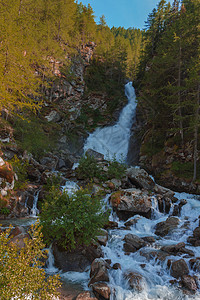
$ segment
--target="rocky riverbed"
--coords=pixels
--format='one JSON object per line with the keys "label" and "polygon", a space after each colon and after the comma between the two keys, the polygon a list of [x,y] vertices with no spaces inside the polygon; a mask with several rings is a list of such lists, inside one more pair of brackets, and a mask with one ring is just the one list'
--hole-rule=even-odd
{"label": "rocky riverbed", "polygon": [[[200,202],[197,196],[176,193],[155,183],[145,170],[135,167],[126,169],[126,175],[121,179],[113,178],[102,185],[98,180],[94,178],[93,193],[102,191],[106,194],[104,198],[105,206],[112,208],[109,223],[102,229],[101,233],[93,243],[87,247],[78,248],[71,252],[65,252],[54,244],[52,248],[55,260],[54,265],[61,273],[62,279],[71,277],[71,282],[77,282],[80,277],[79,283],[85,291],[80,292],[74,299],[173,299],[199,299],[200,233]],[[24,226],[16,226],[12,233],[14,242],[23,247],[23,238],[27,236]],[[77,179],[74,172],[70,172],[70,179],[76,181],[76,184],[85,185],[87,181]],[[107,163],[102,156],[98,156],[97,163],[106,167]],[[69,294],[64,296],[71,297]]]}

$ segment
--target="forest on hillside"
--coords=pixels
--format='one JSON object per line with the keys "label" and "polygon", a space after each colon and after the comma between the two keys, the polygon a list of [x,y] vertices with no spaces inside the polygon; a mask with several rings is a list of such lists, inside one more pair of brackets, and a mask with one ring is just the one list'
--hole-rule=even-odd
{"label": "forest on hillside", "polygon": [[139,92],[139,102],[143,115],[145,125],[143,133],[143,139],[144,143],[143,152],[149,156],[153,156],[161,151],[166,147],[174,146],[183,149],[187,147],[191,149],[189,161],[183,166],[182,162],[176,162],[175,168],[180,169],[181,175],[185,172],[193,173],[193,179],[194,182],[197,177],[198,149],[200,149],[199,131],[200,119],[199,103],[200,85],[200,0],[185,0],[181,1],[175,0],[172,5],[164,0],[161,0],[155,9],[149,15],[146,25],[146,29],[144,37],[145,49],[142,54],[137,75],[136,86]]}
{"label": "forest on hillside", "polygon": [[[14,112],[20,114],[22,109],[31,109],[35,110],[42,105],[43,95],[45,87],[49,86],[53,80],[70,79],[74,77],[70,67],[73,62],[88,42],[93,42],[97,45],[95,58],[97,64],[104,63],[105,68],[108,68],[113,76],[117,71],[121,74],[119,80],[125,76],[131,77],[135,74],[139,59],[140,51],[142,47],[142,31],[132,28],[126,30],[123,28],[114,28],[110,29],[106,24],[105,17],[101,17],[98,24],[95,23],[94,17],[94,13],[90,5],[86,6],[81,3],[79,4],[73,0],[59,0],[55,1],[51,0],[39,0],[9,1],[3,0],[0,4],[0,38],[1,42],[0,53],[0,78],[2,83],[0,87],[0,109],[5,108],[10,112]],[[59,64],[59,71],[55,66]]]}

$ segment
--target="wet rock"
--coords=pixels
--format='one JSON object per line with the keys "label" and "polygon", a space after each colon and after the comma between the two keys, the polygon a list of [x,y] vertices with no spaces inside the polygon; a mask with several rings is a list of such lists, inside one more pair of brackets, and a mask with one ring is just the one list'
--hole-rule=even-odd
{"label": "wet rock", "polygon": [[195,271],[200,273],[200,259],[198,258],[194,258],[190,260],[189,263],[192,269]]}
{"label": "wet rock", "polygon": [[194,252],[192,250],[185,248],[185,243],[181,242],[182,243],[179,243],[175,245],[171,245],[163,246],[161,249],[161,250],[173,255],[176,255],[187,254],[191,256],[194,256]]}
{"label": "wet rock", "polygon": [[53,246],[53,251],[55,262],[55,266],[65,272],[70,271],[84,272],[85,270],[90,264],[89,260],[83,255],[82,250],[83,249],[77,249],[73,250],[70,252],[68,252],[63,249],[62,249],[55,244]]}
{"label": "wet rock", "polygon": [[97,282],[99,283],[95,283],[92,285],[92,289],[94,293],[97,297],[99,300],[99,296],[102,297],[104,298],[102,299],[110,299],[110,297],[111,291],[109,286],[105,283],[99,282],[101,283]]}
{"label": "wet rock", "polygon": [[98,242],[94,241],[89,246],[85,247],[84,246],[84,250],[82,252],[89,261],[91,263],[92,263],[94,259],[98,258],[103,257],[103,252],[101,248],[101,247]]}
{"label": "wet rock", "polygon": [[112,267],[114,270],[121,269],[121,265],[118,263],[115,263],[115,265],[114,263]]}
{"label": "wet rock", "polygon": [[152,190],[154,188],[155,184],[155,183],[145,170],[138,168],[132,167],[128,169],[127,168],[126,174],[130,180],[135,186],[139,188],[143,188],[148,190]]}
{"label": "wet rock", "polygon": [[188,275],[189,273],[189,269],[187,264],[184,259],[182,259],[172,262],[171,267],[171,272],[170,270],[171,276],[172,276],[178,279],[179,278],[184,275]]}
{"label": "wet rock", "polygon": [[163,237],[164,236],[166,235],[175,229],[176,229],[179,223],[179,219],[175,217],[168,217],[166,221],[158,223],[155,228],[156,230],[155,229],[155,234],[156,234]]}
{"label": "wet rock", "polygon": [[112,262],[111,259],[105,259],[105,260],[108,265],[111,265]]}
{"label": "wet rock", "polygon": [[100,233],[97,237],[97,241],[98,241],[100,245],[106,246],[108,239],[108,232],[106,230],[102,229],[101,228]]}
{"label": "wet rock", "polygon": [[150,236],[146,236],[148,237],[142,237],[143,240],[148,243],[151,244],[155,243],[155,241],[156,241],[154,237]]}
{"label": "wet rock", "polygon": [[111,195],[110,201],[119,218],[123,220],[125,220],[137,214],[141,215],[145,217],[150,218],[151,216],[151,212],[152,204],[151,199],[148,195],[148,194],[138,189],[127,189],[129,190],[124,190],[116,192]]}
{"label": "wet rock", "polygon": [[181,211],[181,209],[186,203],[187,205],[187,201],[185,199],[181,199],[179,203],[180,204],[175,204],[173,211],[172,216],[179,216]]}
{"label": "wet rock", "polygon": [[159,250],[143,249],[140,250],[140,255],[143,256],[149,261],[154,258],[155,258],[156,262],[157,260],[163,262],[164,262],[167,256],[168,256],[170,255],[166,252]]}
{"label": "wet rock", "polygon": [[195,292],[197,289],[198,288],[195,280],[192,276],[188,275],[184,275],[181,277],[181,281],[182,285],[191,291]]}
{"label": "wet rock", "polygon": [[193,235],[188,237],[187,242],[191,244],[196,247],[199,246],[200,246],[200,226],[199,226],[195,228],[193,232]]}
{"label": "wet rock", "polygon": [[157,196],[158,201],[159,211],[165,213],[169,213],[171,206],[172,202],[170,198],[165,196]]}
{"label": "wet rock", "polygon": [[200,227],[198,227],[194,229],[193,234],[194,238],[198,240],[200,240]]}
{"label": "wet rock", "polygon": [[108,271],[106,270],[110,268],[109,264],[106,263],[106,261],[100,258],[96,258],[92,263],[90,273],[90,278],[91,278],[88,285],[89,287],[92,284],[96,283],[94,282],[104,281],[108,282],[109,280]]}
{"label": "wet rock", "polygon": [[95,296],[91,291],[85,291],[80,293],[76,296],[75,300],[98,300]]}
{"label": "wet rock", "polygon": [[73,271],[82,272],[88,267],[95,258],[103,256],[103,253],[99,245],[94,243],[87,247],[79,247],[69,252],[62,248],[63,247],[58,247],[58,246],[55,242],[53,245],[53,252],[55,260],[55,263],[56,267],[57,267],[65,272],[69,271]]}
{"label": "wet rock", "polygon": [[104,226],[105,229],[111,229],[118,228],[118,223],[113,221],[109,221],[107,225],[106,223]]}
{"label": "wet rock", "polygon": [[171,190],[165,187],[161,186],[157,184],[155,184],[154,188],[154,192],[160,195],[167,197],[171,199],[174,199],[175,192],[174,192]]}
{"label": "wet rock", "polygon": [[126,252],[135,252],[146,245],[146,242],[141,238],[138,237],[138,236],[128,233],[130,234],[127,234],[124,238],[125,244],[124,242],[123,250]]}
{"label": "wet rock", "polygon": [[124,278],[129,281],[128,282],[130,287],[130,288],[136,291],[141,292],[143,290],[144,280],[144,279],[141,274],[134,272],[129,272],[125,274],[124,273]]}
{"label": "wet rock", "polygon": [[124,223],[125,226],[131,226],[136,224],[140,218],[141,217],[137,217],[135,218],[130,220]]}

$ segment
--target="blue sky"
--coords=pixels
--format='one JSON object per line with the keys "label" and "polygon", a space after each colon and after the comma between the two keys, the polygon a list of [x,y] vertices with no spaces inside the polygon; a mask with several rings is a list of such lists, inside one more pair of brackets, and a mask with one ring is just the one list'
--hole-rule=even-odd
{"label": "blue sky", "polygon": [[[109,27],[115,26],[116,27],[123,26],[121,27],[127,28],[131,27],[143,29],[148,16],[148,15],[157,4],[160,1],[154,0],[81,0],[83,1],[78,0],[78,3],[82,2],[85,6],[86,5],[90,4],[94,11],[96,17],[95,21],[98,23],[100,16],[105,15],[106,21]],[[171,2],[173,0],[168,0]]]}

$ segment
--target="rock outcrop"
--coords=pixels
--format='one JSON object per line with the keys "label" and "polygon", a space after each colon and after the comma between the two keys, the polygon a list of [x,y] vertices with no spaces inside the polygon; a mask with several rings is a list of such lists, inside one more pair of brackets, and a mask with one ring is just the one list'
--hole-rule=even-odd
{"label": "rock outcrop", "polygon": [[131,189],[123,190],[112,194],[110,200],[112,206],[115,210],[120,219],[126,220],[127,219],[137,214],[150,218],[151,216],[152,202],[147,192],[146,193],[141,191],[141,190],[132,188],[134,189]]}

